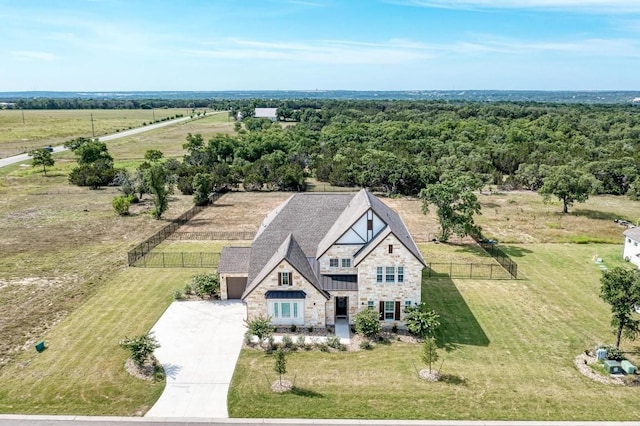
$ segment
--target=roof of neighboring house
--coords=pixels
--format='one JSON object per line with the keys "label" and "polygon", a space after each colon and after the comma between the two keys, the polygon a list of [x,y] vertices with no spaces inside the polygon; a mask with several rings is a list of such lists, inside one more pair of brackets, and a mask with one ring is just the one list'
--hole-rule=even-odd
{"label": "roof of neighboring house", "polygon": [[633,227],[624,231],[623,234],[624,236],[628,237],[637,241],[640,241],[640,227]]}
{"label": "roof of neighboring house", "polygon": [[249,262],[251,251],[251,247],[223,247],[217,269],[218,273],[248,273],[249,269]]}
{"label": "roof of neighboring house", "polygon": [[255,108],[254,115],[254,117],[259,118],[268,118],[277,117],[277,108]]}

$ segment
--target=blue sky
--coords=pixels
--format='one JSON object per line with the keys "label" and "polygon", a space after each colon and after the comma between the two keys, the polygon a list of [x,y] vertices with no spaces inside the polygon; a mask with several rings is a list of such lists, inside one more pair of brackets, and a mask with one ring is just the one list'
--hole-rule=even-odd
{"label": "blue sky", "polygon": [[452,90],[475,89],[521,90],[640,90],[640,0],[205,0],[153,0],[0,0],[0,91],[53,90],[72,91],[193,90]]}

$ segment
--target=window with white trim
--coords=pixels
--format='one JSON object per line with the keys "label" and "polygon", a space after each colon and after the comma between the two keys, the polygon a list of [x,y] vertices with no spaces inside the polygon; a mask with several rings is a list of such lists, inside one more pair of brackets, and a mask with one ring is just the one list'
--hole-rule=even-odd
{"label": "window with white trim", "polygon": [[397,267],[397,282],[399,283],[403,283],[404,281],[404,269],[402,266],[398,266],[400,267]]}
{"label": "window with white trim", "polygon": [[268,312],[272,322],[276,324],[303,324],[304,322],[303,312],[304,302],[303,300],[276,300],[278,299],[269,301]]}
{"label": "window with white trim", "polygon": [[291,273],[289,272],[280,272],[278,275],[278,284],[281,286],[290,286],[291,284]]}
{"label": "window with white trim", "polygon": [[330,258],[329,261],[329,266],[333,268],[335,267],[336,269],[339,265],[339,259],[337,258]]}
{"label": "window with white trim", "polygon": [[394,320],[395,318],[395,303],[392,301],[385,301],[384,304],[384,319],[387,320]]}
{"label": "window with white trim", "polygon": [[367,308],[371,310],[373,310],[375,308],[374,301],[368,301],[367,304]]}
{"label": "window with white trim", "polygon": [[385,278],[385,282],[390,283],[396,282],[395,281],[395,268],[393,267],[386,267]]}
{"label": "window with white trim", "polygon": [[376,270],[376,282],[378,283],[382,283],[383,281],[383,267],[377,267]]}
{"label": "window with white trim", "polygon": [[409,300],[405,300],[405,308],[410,308],[411,306],[411,301]]}
{"label": "window with white trim", "polygon": [[345,268],[350,268],[351,266],[351,259],[347,258],[343,258],[342,260],[341,258],[342,267]]}

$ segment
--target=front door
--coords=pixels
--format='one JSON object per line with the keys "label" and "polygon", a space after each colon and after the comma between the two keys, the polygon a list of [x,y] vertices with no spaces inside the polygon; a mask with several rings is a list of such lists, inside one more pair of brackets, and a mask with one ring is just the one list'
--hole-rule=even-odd
{"label": "front door", "polygon": [[336,315],[336,319],[344,319],[348,318],[348,297],[336,297],[335,300],[336,305],[335,309]]}

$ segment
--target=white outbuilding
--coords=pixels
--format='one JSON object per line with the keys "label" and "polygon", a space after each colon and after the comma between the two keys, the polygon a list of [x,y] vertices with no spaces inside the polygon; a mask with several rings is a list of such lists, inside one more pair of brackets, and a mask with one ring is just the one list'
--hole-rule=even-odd
{"label": "white outbuilding", "polygon": [[623,254],[623,258],[627,261],[631,262],[640,268],[640,227],[633,227],[626,230],[623,234],[625,238],[624,245]]}

